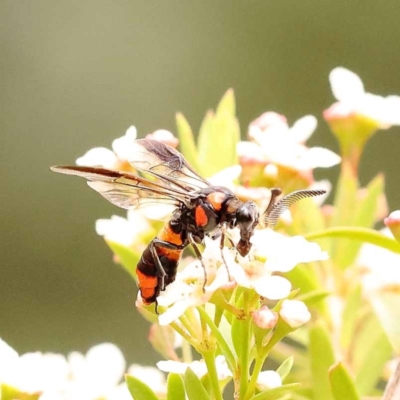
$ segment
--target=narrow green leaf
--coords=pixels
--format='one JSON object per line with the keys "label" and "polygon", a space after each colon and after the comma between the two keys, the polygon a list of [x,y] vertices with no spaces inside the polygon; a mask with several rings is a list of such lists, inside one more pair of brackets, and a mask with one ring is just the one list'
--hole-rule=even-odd
{"label": "narrow green leaf", "polygon": [[[334,208],[335,212],[331,220],[330,227],[343,226],[352,226],[354,217],[357,210],[357,192],[359,187],[357,179],[351,165],[346,162],[342,163],[341,173],[338,180],[336,194],[334,202]],[[349,244],[344,241],[336,241],[331,241],[329,251],[328,251],[336,265],[343,269],[345,268],[345,265],[340,264],[340,258],[343,251]]]}
{"label": "narrow green leaf", "polygon": [[191,166],[199,173],[203,173],[199,160],[198,153],[196,145],[194,136],[191,128],[188,122],[182,113],[176,113],[176,120],[178,137],[180,142],[180,147],[181,151]]}
{"label": "narrow green leaf", "polygon": [[280,375],[282,382],[284,381],[290,372],[293,366],[294,360],[293,356],[290,356],[280,365],[276,372]]}
{"label": "narrow green leaf", "polygon": [[225,93],[220,101],[219,105],[218,103],[216,114],[222,114],[226,113],[232,116],[235,116],[236,112],[236,106],[235,101],[234,90],[230,87]]}
{"label": "narrow green leaf", "polygon": [[141,253],[134,250],[133,249],[118,243],[110,241],[111,240],[106,240],[107,245],[109,246],[112,251],[117,257],[118,263],[122,265],[127,272],[132,276],[135,281],[137,281],[136,268],[141,256]]}
{"label": "narrow green leaf", "polygon": [[310,329],[309,349],[310,355],[311,368],[313,387],[314,399],[333,400],[328,374],[328,369],[335,363],[334,354],[329,335],[325,327],[321,325],[316,325]]}
{"label": "narrow green leaf", "polygon": [[167,400],[185,400],[186,398],[184,384],[183,380],[181,376],[181,375],[173,373],[169,373],[167,383]]}
{"label": "narrow green leaf", "polygon": [[400,295],[399,290],[388,288],[386,290],[382,290],[371,295],[370,300],[371,303],[376,315],[380,322],[382,327],[386,334],[388,339],[391,344],[396,355],[400,356]]}
{"label": "narrow green leaf", "polygon": [[280,398],[285,392],[296,389],[300,387],[300,383],[292,383],[290,384],[282,385],[282,386],[266,391],[264,391],[251,398],[251,400],[276,400]]}
{"label": "narrow green leaf", "polygon": [[142,382],[134,376],[129,375],[125,374],[125,379],[128,389],[134,400],[159,400],[159,399],[149,386]]}
{"label": "narrow green leaf", "polygon": [[374,230],[365,228],[349,227],[344,226],[340,227],[329,228],[318,232],[309,233],[303,236],[308,240],[311,240],[321,238],[335,237],[339,237],[346,238],[376,245],[396,253],[400,253],[400,245],[397,241],[378,232]]}
{"label": "narrow green leaf", "polygon": [[346,301],[344,307],[342,321],[341,336],[340,340],[343,349],[347,349],[349,346],[354,336],[361,306],[361,298],[362,290],[360,285],[359,285],[351,289],[346,297]]}
{"label": "narrow green leaf", "polygon": [[338,363],[330,369],[329,373],[329,377],[332,389],[333,397],[334,395],[335,400],[360,400],[353,382],[347,370],[342,363]]}
{"label": "narrow green leaf", "polygon": [[200,128],[198,140],[198,145],[199,161],[206,178],[220,171],[237,163],[236,146],[240,138],[240,131],[238,122],[234,114],[234,99],[233,92],[228,92],[219,105],[215,114],[210,111],[207,113]]}
{"label": "narrow green leaf", "polygon": [[378,204],[380,196],[384,193],[384,177],[382,174],[378,174],[366,187],[366,194],[364,198],[357,202],[357,208],[354,221],[355,226],[363,227],[368,228],[372,228],[375,222],[378,208]]}
{"label": "narrow green leaf", "polygon": [[[384,180],[382,175],[377,175],[369,184],[366,189],[366,194],[364,198],[357,201],[357,208],[350,224],[355,227],[368,228],[372,228],[375,222],[378,206],[379,199],[383,192],[384,186]],[[341,244],[341,249],[340,254],[337,254],[335,259],[338,264],[345,268],[353,263],[357,255],[362,244],[361,242],[350,242],[346,241]]]}
{"label": "narrow green leaf", "polygon": [[200,380],[194,372],[188,367],[184,376],[184,382],[187,396],[189,400],[211,400],[210,396],[205,389]]}
{"label": "narrow green leaf", "polygon": [[340,175],[338,180],[336,193],[334,201],[335,214],[331,222],[331,226],[350,225],[357,209],[357,198],[358,182],[351,165],[347,163],[343,163]]}
{"label": "narrow green leaf", "polygon": [[41,395],[41,393],[25,393],[11,386],[4,384],[0,384],[0,399],[3,400],[38,400]]}
{"label": "narrow green leaf", "polygon": [[[236,317],[234,317],[231,323],[231,336],[233,345],[236,353],[239,359],[240,359],[243,352],[243,348],[247,345],[243,342],[245,331],[245,321]],[[244,293],[242,293],[238,299],[236,303],[236,307],[239,308],[243,307]]]}
{"label": "narrow green leaf", "polygon": [[358,324],[356,328],[356,333],[350,345],[352,363],[352,367],[355,372],[355,383],[357,390],[360,395],[370,395],[379,381],[385,364],[392,354],[393,350],[383,329],[376,315],[373,312],[362,316],[358,320]]}
{"label": "narrow green leaf", "polygon": [[303,295],[299,295],[296,299],[302,301],[309,307],[315,306],[331,294],[329,292],[325,290],[318,289],[320,290],[314,290],[307,293]]}

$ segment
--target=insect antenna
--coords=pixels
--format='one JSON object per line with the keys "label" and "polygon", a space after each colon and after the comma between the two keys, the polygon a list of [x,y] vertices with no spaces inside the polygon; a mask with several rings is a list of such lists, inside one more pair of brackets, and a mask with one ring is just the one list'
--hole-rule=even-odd
{"label": "insect antenna", "polygon": [[283,197],[283,198],[276,202],[276,199],[281,193],[280,189],[271,189],[271,198],[270,202],[263,214],[265,226],[272,228],[274,228],[279,218],[283,212],[287,210],[296,202],[302,199],[307,198],[318,196],[326,193],[326,190],[298,190],[291,193]]}

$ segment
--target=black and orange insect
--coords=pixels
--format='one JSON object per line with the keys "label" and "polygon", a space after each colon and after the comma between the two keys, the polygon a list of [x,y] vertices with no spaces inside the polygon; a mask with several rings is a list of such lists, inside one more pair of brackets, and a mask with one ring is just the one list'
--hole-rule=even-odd
{"label": "black and orange insect", "polygon": [[[237,198],[233,192],[224,187],[212,186],[192,169],[181,153],[163,143],[147,139],[139,139],[133,142],[134,149],[132,159],[128,162],[144,176],[97,167],[73,166],[55,166],[50,168],[54,171],[65,174],[82,176],[88,180],[88,185],[116,206],[126,209],[132,209],[163,204],[171,206],[172,213],[158,234],[145,249],[137,266],[138,285],[144,304],[155,303],[160,291],[165,290],[166,286],[175,280],[178,265],[183,251],[188,245],[192,246],[197,257],[201,260],[201,253],[196,244],[201,243],[206,235],[221,238],[221,252],[225,241],[225,232],[227,228],[238,228],[240,232],[240,239],[236,246],[237,251],[243,256],[247,255],[251,248],[250,240],[260,219],[260,215],[257,205],[252,201],[243,202]],[[319,190],[301,190],[293,192],[278,201],[277,197],[282,193],[279,189],[272,189],[269,205],[262,214],[262,222],[264,226],[274,227],[281,213],[286,210],[295,202],[303,198],[317,196],[326,192]]]}

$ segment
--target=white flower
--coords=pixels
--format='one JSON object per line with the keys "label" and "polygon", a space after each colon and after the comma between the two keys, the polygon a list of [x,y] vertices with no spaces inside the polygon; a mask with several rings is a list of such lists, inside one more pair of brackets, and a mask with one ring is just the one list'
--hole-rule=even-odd
{"label": "white flower", "polygon": [[358,115],[366,117],[374,121],[382,129],[386,129],[394,125],[400,125],[400,96],[395,95],[384,97],[366,92],[360,77],[353,72],[343,67],[336,67],[331,72],[329,78],[333,94],[338,101],[325,112],[326,119],[351,116],[352,115]]}
{"label": "white flower", "polygon": [[56,392],[65,388],[67,383],[69,368],[66,359],[61,354],[43,353],[38,352],[32,353],[28,353],[18,356],[18,353],[5,343],[4,341],[0,340],[0,382],[15,388],[20,391],[26,393]]}
{"label": "white flower", "polygon": [[[203,359],[199,361],[194,361],[190,363],[186,363],[177,361],[159,361],[156,366],[162,371],[166,372],[170,372],[180,374],[184,374],[189,367],[200,379],[207,373],[207,368]],[[232,373],[229,369],[224,356],[218,355],[215,360],[216,367],[218,380],[222,381],[228,378],[232,377]]]}
{"label": "white flower", "polygon": [[127,400],[132,397],[123,395],[130,393],[120,385],[125,367],[125,360],[120,350],[114,344],[106,343],[92,347],[85,356],[77,352],[72,352],[67,359],[60,354],[44,353],[37,352],[24,354],[20,356],[9,346],[4,342],[0,340],[0,383],[6,384],[21,392],[30,394],[37,393],[40,400],[95,400],[99,399],[110,400]]}
{"label": "white flower", "polygon": [[95,346],[90,349],[85,356],[78,352],[73,352],[68,356],[68,360],[70,367],[70,378],[73,384],[69,387],[67,399],[87,400],[88,399],[107,398],[115,389],[121,381],[126,366],[124,357],[118,347],[110,343],[104,343]]}
{"label": "white flower", "polygon": [[[205,250],[202,255],[202,261],[206,269],[207,279],[206,285],[204,287],[204,271],[199,260],[196,260],[190,264],[182,271],[178,271],[175,281],[167,286],[166,290],[161,292],[157,299],[158,305],[169,308],[159,316],[159,325],[167,325],[179,318],[190,307],[195,307],[206,303],[217,289],[221,288],[229,283],[228,274],[225,266],[222,265],[221,252],[219,245],[220,239],[213,240],[207,237],[205,239]],[[227,255],[229,251],[224,248],[224,255]]]}
{"label": "white flower", "polygon": [[282,303],[279,313],[282,318],[290,327],[295,328],[299,327],[307,322],[311,319],[311,315],[306,306],[302,301],[285,299]]}
{"label": "white flower", "polygon": [[95,228],[98,235],[102,236],[107,240],[127,246],[132,246],[140,244],[143,237],[149,235],[153,230],[152,226],[139,210],[129,210],[127,213],[127,218],[113,215],[110,219],[97,219]]}
{"label": "white flower", "polygon": [[242,167],[239,165],[235,165],[230,167],[226,168],[209,178],[208,181],[214,186],[222,186],[227,188],[231,190],[235,190],[236,186],[233,182],[238,179],[241,173]]}
{"label": "white flower", "polygon": [[276,371],[270,370],[266,370],[268,371],[261,371],[257,379],[257,386],[259,390],[263,391],[276,388],[282,386],[282,381],[280,376]]}
{"label": "white flower", "polygon": [[170,131],[163,129],[159,129],[150,134],[146,134],[146,139],[149,139],[158,141],[175,148],[179,145],[179,141]]}
{"label": "white flower", "polygon": [[293,237],[287,237],[272,230],[268,229],[256,230],[251,240],[253,247],[248,256],[244,257],[236,256],[238,262],[234,262],[232,254],[225,257],[228,263],[229,270],[233,279],[241,286],[248,288],[253,288],[256,292],[262,296],[272,300],[278,300],[288,296],[291,289],[291,283],[285,278],[278,275],[272,275],[276,272],[287,272],[293,269],[297,264],[328,259],[327,253],[322,251],[318,244],[310,242],[299,236]]}
{"label": "white flower", "polygon": [[[82,166],[94,166],[117,170],[126,169],[126,165],[132,154],[132,146],[137,136],[137,132],[135,127],[131,126],[122,137],[115,139],[112,144],[112,150],[103,147],[99,147],[91,149],[76,160],[76,164]],[[128,167],[128,171],[132,168]]]}
{"label": "white flower", "polygon": [[264,162],[265,166],[269,163],[286,166],[298,171],[309,171],[319,167],[327,168],[340,163],[340,157],[328,149],[318,147],[308,148],[305,144],[316,128],[317,121],[314,116],[309,115],[300,119],[290,128],[285,119],[279,118],[269,118],[269,124],[261,124],[256,121],[251,124],[249,128],[249,137],[256,143],[242,142],[238,144],[237,151],[242,163],[260,163]]}
{"label": "white flower", "polygon": [[[357,263],[363,270],[362,284],[367,295],[372,295],[374,291],[382,289],[386,287],[400,286],[400,254],[395,253],[378,246],[368,244],[364,244],[361,248],[357,261]],[[392,237],[392,233],[386,228],[381,231],[386,235]]]}
{"label": "white flower", "polygon": [[328,254],[321,250],[320,246],[314,242],[309,242],[301,236],[288,237],[269,229],[256,230],[251,240],[255,248],[255,252],[256,256],[266,258],[265,266],[268,271],[273,272],[287,272],[293,269],[297,264],[325,260],[328,258]]}

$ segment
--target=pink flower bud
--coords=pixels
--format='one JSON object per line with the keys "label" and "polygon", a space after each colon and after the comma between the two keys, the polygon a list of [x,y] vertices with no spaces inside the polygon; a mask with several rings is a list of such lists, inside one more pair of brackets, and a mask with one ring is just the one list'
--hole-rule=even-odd
{"label": "pink flower bud", "polygon": [[388,227],[397,241],[400,241],[400,210],[395,210],[397,211],[394,211],[386,218],[384,220],[385,225]]}
{"label": "pink flower bud", "polygon": [[268,307],[264,305],[258,310],[253,312],[252,314],[253,320],[256,325],[262,329],[272,329],[276,324],[278,320],[278,314],[269,309]]}

